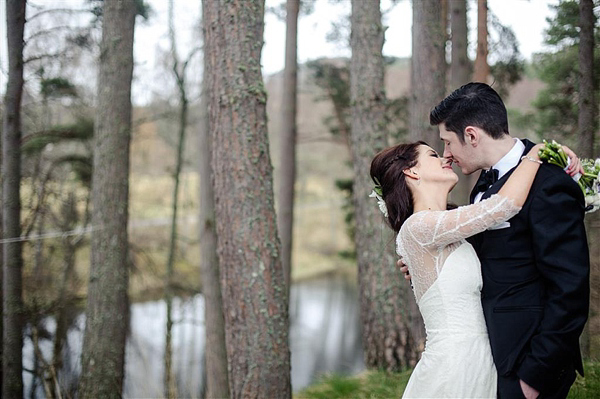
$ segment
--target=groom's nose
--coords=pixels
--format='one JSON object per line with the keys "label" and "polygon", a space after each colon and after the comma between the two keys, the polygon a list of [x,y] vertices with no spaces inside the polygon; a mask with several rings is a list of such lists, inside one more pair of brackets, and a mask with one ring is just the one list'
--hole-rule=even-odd
{"label": "groom's nose", "polygon": [[446,158],[453,160],[452,154],[447,147],[448,146],[444,146],[444,148],[443,157]]}

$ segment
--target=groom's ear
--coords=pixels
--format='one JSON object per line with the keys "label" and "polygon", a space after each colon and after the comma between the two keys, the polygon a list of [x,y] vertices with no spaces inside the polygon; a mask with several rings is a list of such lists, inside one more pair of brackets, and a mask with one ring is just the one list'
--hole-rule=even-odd
{"label": "groom's ear", "polygon": [[468,144],[476,148],[479,143],[481,133],[477,127],[471,126],[467,126],[465,129],[464,137],[465,141],[465,144]]}

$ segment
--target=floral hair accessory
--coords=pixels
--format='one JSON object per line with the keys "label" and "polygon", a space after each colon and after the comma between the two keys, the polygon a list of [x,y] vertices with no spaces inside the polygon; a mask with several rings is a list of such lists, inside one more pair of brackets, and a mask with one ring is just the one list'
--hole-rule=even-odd
{"label": "floral hair accessory", "polygon": [[382,188],[380,183],[377,178],[374,178],[376,184],[374,188],[369,196],[371,198],[376,198],[378,203],[379,208],[382,213],[386,218],[388,217],[388,213],[387,208],[385,202],[382,197],[383,195]]}

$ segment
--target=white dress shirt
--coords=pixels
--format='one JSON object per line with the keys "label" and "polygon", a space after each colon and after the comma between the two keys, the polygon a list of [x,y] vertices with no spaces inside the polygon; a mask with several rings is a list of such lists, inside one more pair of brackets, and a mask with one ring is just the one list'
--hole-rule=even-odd
{"label": "white dress shirt", "polygon": [[[506,173],[518,164],[523,153],[525,149],[525,146],[521,140],[514,138],[515,143],[510,151],[495,164],[491,168],[498,170],[498,179],[502,178]],[[478,192],[474,200],[474,203],[478,203],[485,192]]]}

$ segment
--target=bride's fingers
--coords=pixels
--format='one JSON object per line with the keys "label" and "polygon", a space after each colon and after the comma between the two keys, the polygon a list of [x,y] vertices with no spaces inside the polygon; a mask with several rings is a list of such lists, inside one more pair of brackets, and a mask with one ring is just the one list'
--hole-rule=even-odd
{"label": "bride's fingers", "polygon": [[578,173],[584,173],[584,171],[580,161],[576,154],[568,147],[564,145],[562,147],[565,153],[570,159],[570,164],[568,168],[567,167],[567,172],[570,176],[574,176]]}

